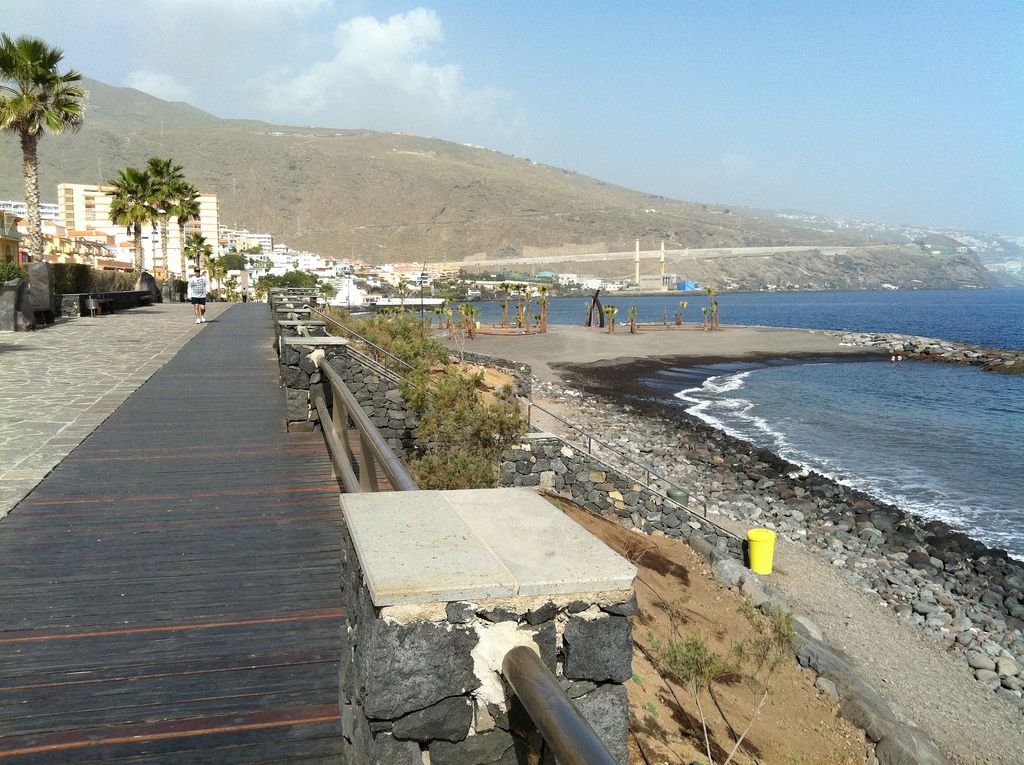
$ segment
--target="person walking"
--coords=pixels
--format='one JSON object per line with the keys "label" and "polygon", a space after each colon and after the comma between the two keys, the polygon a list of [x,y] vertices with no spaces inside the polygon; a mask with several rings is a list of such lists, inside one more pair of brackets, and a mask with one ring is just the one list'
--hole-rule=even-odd
{"label": "person walking", "polygon": [[195,324],[205,323],[205,308],[208,289],[207,277],[201,275],[201,270],[197,265],[194,269],[193,275],[188,281],[188,297],[193,305],[196,319]]}

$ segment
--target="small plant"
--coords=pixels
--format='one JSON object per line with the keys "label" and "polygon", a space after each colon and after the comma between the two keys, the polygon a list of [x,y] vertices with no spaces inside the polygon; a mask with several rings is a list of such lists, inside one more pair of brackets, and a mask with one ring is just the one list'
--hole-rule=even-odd
{"label": "small plant", "polygon": [[675,322],[678,327],[684,324],[684,313],[688,303],[687,301],[680,301],[678,305],[679,305],[679,309],[675,317]]}
{"label": "small plant", "polygon": [[711,298],[710,315],[711,320],[710,329],[718,329],[718,303],[716,299],[718,292],[717,288],[713,287],[707,287],[707,295]]}
{"label": "small plant", "polygon": [[615,316],[618,311],[617,307],[613,305],[606,305],[604,308],[604,312],[608,318],[608,333],[613,334],[615,330]]}
{"label": "small plant", "polygon": [[0,283],[15,279],[22,279],[27,278],[27,274],[24,268],[12,261],[4,260],[0,262]]}
{"label": "small plant", "polygon": [[643,709],[657,719],[659,715],[657,705],[655,702],[648,702],[642,705],[642,709]]}
{"label": "small plant", "polygon": [[768,697],[772,678],[778,667],[791,658],[796,643],[791,614],[780,610],[771,610],[762,617],[748,600],[738,609],[753,629],[753,637],[733,644],[728,656],[723,656],[712,650],[700,635],[690,634],[663,643],[650,634],[651,653],[660,672],[671,677],[689,690],[696,704],[701,724],[706,752],[710,764],[715,762],[712,756],[706,716],[701,701],[706,695],[713,696],[713,686],[731,676],[738,676],[751,690],[756,700],[746,725],[722,765],[730,765],[753,723],[763,709]]}

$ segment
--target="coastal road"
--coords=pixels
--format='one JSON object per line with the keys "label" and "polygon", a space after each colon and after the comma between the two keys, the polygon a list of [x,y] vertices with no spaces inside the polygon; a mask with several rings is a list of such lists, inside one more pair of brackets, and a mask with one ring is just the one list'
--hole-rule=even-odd
{"label": "coastal road", "polygon": [[[899,248],[903,245],[877,245],[869,247],[853,247],[814,245],[790,245],[786,246],[703,248],[674,248],[665,250],[666,260],[735,258],[746,257],[760,257],[783,253],[819,251],[824,255],[839,255],[866,249],[877,250],[883,247]],[[513,266],[517,265],[532,266],[544,263],[560,263],[571,262],[576,263],[624,260],[634,260],[636,256],[635,250],[577,254],[556,252],[530,257],[523,257],[514,259],[470,257],[461,262],[468,266]],[[660,260],[662,254],[661,249],[655,250],[640,250],[640,260]]]}

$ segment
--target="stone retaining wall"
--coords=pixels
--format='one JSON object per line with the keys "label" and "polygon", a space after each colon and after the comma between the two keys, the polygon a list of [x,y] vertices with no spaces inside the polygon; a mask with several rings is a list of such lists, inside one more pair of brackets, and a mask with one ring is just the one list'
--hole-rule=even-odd
{"label": "stone retaining wall", "polygon": [[86,293],[78,293],[64,294],[60,296],[59,314],[66,317],[76,317],[89,314],[86,308],[86,299],[91,298],[112,301],[111,310],[117,311],[140,307],[144,305],[144,298],[153,294],[147,290],[133,290],[129,291]]}
{"label": "stone retaining wall", "polygon": [[504,454],[500,466],[499,484],[503,486],[539,487],[572,499],[590,512],[615,518],[622,526],[636,528],[648,533],[657,529],[672,537],[685,540],[706,556],[711,548],[716,548],[742,561],[743,552],[740,540],[589,454],[553,435],[533,433]]}
{"label": "stone retaining wall", "polygon": [[389,373],[384,372],[365,357],[349,348],[335,352],[329,359],[330,366],[337,371],[374,425],[378,428],[390,447],[400,456],[407,456],[413,448],[419,424],[418,415],[408,407],[400,391],[398,379]]}
{"label": "stone retaining wall", "polygon": [[434,765],[492,763],[510,765],[526,762],[555,762],[526,713],[493,667],[513,644],[533,647],[620,764],[628,765],[628,702],[624,682],[631,678],[631,629],[628,617],[635,612],[636,600],[605,604],[589,596],[517,598],[476,602],[461,601],[417,606],[375,607],[365,584],[360,562],[346,527],[342,525],[343,549],[342,600],[346,616],[340,674],[343,737],[341,762],[347,765],[423,765],[426,752]]}

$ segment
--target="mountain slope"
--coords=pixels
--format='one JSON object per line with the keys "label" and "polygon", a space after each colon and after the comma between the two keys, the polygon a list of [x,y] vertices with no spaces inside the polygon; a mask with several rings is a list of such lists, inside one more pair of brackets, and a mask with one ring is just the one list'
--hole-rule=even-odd
{"label": "mountain slope", "polygon": [[[826,244],[860,243],[860,238],[811,232],[745,216],[724,214],[719,207],[683,203],[603,183],[592,178],[485,149],[416,136],[362,131],[282,127],[255,121],[223,120],[187,104],[166,102],[135,90],[87,81],[90,94],[86,124],[78,134],[43,138],[39,151],[42,200],[55,202],[56,184],[61,181],[94,183],[112,177],[121,166],[143,163],[149,155],[170,156],[185,165],[187,174],[203,189],[219,194],[222,223],[271,233],[295,246],[328,254],[359,257],[372,261],[461,259],[474,254],[500,255],[521,252],[523,247],[546,247],[575,244],[611,249],[627,249],[638,236],[652,244],[663,238],[680,246],[720,246],[803,243]],[[0,198],[23,198],[19,151],[13,135],[0,137]]]}

